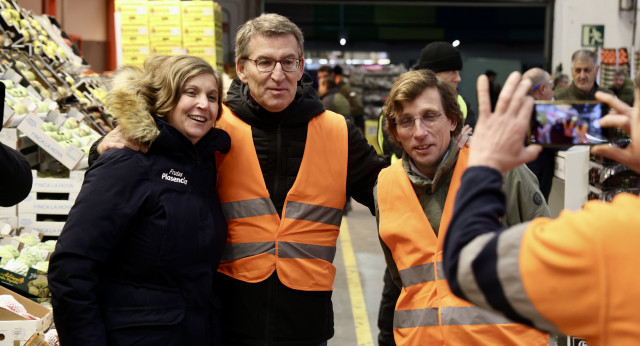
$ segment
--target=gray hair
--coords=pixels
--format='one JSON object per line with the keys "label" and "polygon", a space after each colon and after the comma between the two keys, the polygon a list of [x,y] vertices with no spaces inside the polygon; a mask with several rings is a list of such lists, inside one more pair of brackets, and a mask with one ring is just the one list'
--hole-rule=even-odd
{"label": "gray hair", "polygon": [[597,65],[597,55],[594,51],[586,49],[581,49],[574,52],[571,59],[572,63],[577,60],[584,60],[589,59],[594,63],[592,64]]}
{"label": "gray hair", "polygon": [[[543,83],[550,81],[550,77],[548,73],[544,70],[537,67],[535,67],[528,70],[523,74],[522,78],[531,80],[531,86],[532,88]],[[529,95],[533,90],[534,89],[529,89]]]}
{"label": "gray hair", "polygon": [[287,18],[281,15],[272,13],[264,13],[259,16],[248,21],[240,26],[236,35],[235,44],[235,58],[236,62],[249,57],[249,45],[253,36],[258,35],[262,35],[266,37],[274,37],[291,34],[294,36],[298,44],[299,52],[299,58],[303,57],[303,52],[304,40],[302,32],[299,27]]}

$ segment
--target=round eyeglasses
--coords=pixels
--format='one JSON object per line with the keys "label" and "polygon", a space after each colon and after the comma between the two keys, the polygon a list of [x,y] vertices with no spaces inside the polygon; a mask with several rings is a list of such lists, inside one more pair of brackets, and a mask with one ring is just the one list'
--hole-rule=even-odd
{"label": "round eyeglasses", "polygon": [[280,63],[283,71],[288,72],[296,72],[300,67],[300,59],[296,58],[286,58],[281,60],[277,60],[269,58],[261,58],[255,59],[245,58],[245,60],[248,60],[254,63],[258,71],[263,72],[271,72],[274,70],[277,63]]}
{"label": "round eyeglasses", "polygon": [[416,118],[410,117],[402,117],[396,120],[395,122],[398,128],[404,130],[409,130],[413,129],[415,124],[416,120],[420,120],[421,124],[426,127],[430,127],[437,122],[442,113],[430,113],[422,114],[422,116]]}

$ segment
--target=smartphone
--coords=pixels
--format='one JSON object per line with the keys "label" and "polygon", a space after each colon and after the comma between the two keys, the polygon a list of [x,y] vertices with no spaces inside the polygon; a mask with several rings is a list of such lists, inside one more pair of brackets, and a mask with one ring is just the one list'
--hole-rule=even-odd
{"label": "smartphone", "polygon": [[572,100],[570,101],[535,101],[528,138],[530,144],[540,144],[546,147],[568,147],[576,145],[597,145],[611,142],[609,130],[599,127],[599,119],[608,112],[608,105],[594,101],[584,101]]}

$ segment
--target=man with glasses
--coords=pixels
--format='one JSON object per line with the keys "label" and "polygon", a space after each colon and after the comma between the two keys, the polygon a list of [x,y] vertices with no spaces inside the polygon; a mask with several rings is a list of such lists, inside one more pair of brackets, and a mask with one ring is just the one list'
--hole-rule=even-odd
{"label": "man with glasses", "polygon": [[[452,297],[442,271],[442,242],[451,217],[455,196],[467,161],[468,149],[459,147],[454,137],[463,129],[462,113],[456,99],[457,93],[445,80],[438,77],[430,70],[417,70],[405,73],[394,83],[383,109],[388,132],[405,150],[402,158],[380,173],[374,195],[380,240],[392,278],[401,289],[394,314],[394,337],[397,345],[548,345],[548,336],[526,326],[515,324],[499,315],[488,314],[465,301]],[[505,175],[504,190],[507,196],[507,211],[500,220],[509,226],[539,216],[549,216],[549,210],[539,191],[535,176],[522,165]]]}
{"label": "man with glasses", "polygon": [[301,30],[287,18],[276,14],[263,14],[241,25],[236,35],[236,69],[238,77],[229,88],[218,126],[229,133],[232,145],[228,154],[217,156],[218,176],[217,192],[227,220],[228,236],[215,287],[219,288],[223,345],[293,345],[308,346],[325,345],[333,335],[333,311],[331,297],[336,270],[332,263],[347,193],[373,211],[372,190],[379,172],[385,165],[358,129],[341,115],[326,112],[312,85],[312,78],[304,72],[303,38]]}
{"label": "man with glasses", "polygon": [[228,222],[229,234],[219,271],[223,345],[324,345],[333,335],[333,312],[331,298],[336,268],[332,265],[346,194],[372,208],[372,189],[379,171],[385,165],[357,128],[342,116],[326,111],[312,86],[312,78],[304,72],[303,37],[299,28],[285,17],[275,14],[264,14],[243,24],[236,34],[236,69],[239,77],[231,85],[219,125],[231,135],[232,147],[228,154],[218,157],[219,183],[218,193]]}

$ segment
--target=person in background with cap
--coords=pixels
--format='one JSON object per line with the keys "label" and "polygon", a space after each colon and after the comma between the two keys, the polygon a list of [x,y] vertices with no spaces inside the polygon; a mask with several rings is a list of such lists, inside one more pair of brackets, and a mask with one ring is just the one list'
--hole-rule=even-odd
{"label": "person in background with cap", "polygon": [[[460,70],[463,68],[461,56],[459,50],[447,42],[437,41],[429,44],[422,49],[418,65],[416,69],[429,69],[436,73],[437,77],[442,78],[450,84],[457,92],[458,85],[461,81]],[[467,100],[459,94],[457,94],[457,100],[463,115],[464,124],[468,125],[473,129],[477,120],[476,114],[472,111]]]}
{"label": "person in background with cap", "polygon": [[[449,43],[441,41],[436,41],[428,44],[421,50],[418,64],[412,67],[412,70],[419,70],[428,69],[434,72],[436,76],[446,81],[456,92],[456,99],[460,109],[465,126],[456,140],[465,142],[476,123],[476,115],[469,106],[469,102],[457,92],[458,85],[461,81],[460,72],[462,68],[462,60],[459,50]],[[385,270],[384,283],[378,318],[379,335],[378,340],[380,346],[395,345],[393,337],[393,313],[397,299],[400,294],[400,289],[393,281],[388,270]],[[384,131],[387,127],[384,114],[380,114],[378,125],[378,134],[377,138],[380,151],[379,154],[385,158],[389,163],[393,163],[402,157],[403,150],[394,139],[389,137],[389,134]]]}
{"label": "person in background with cap", "polygon": [[[17,204],[26,198],[32,187],[32,178],[31,167],[25,157],[19,152],[0,142],[0,177],[0,207],[9,207]],[[4,106],[5,85],[0,82],[0,98],[2,101],[2,106]],[[0,131],[2,131],[3,125],[2,119],[0,119]]]}

